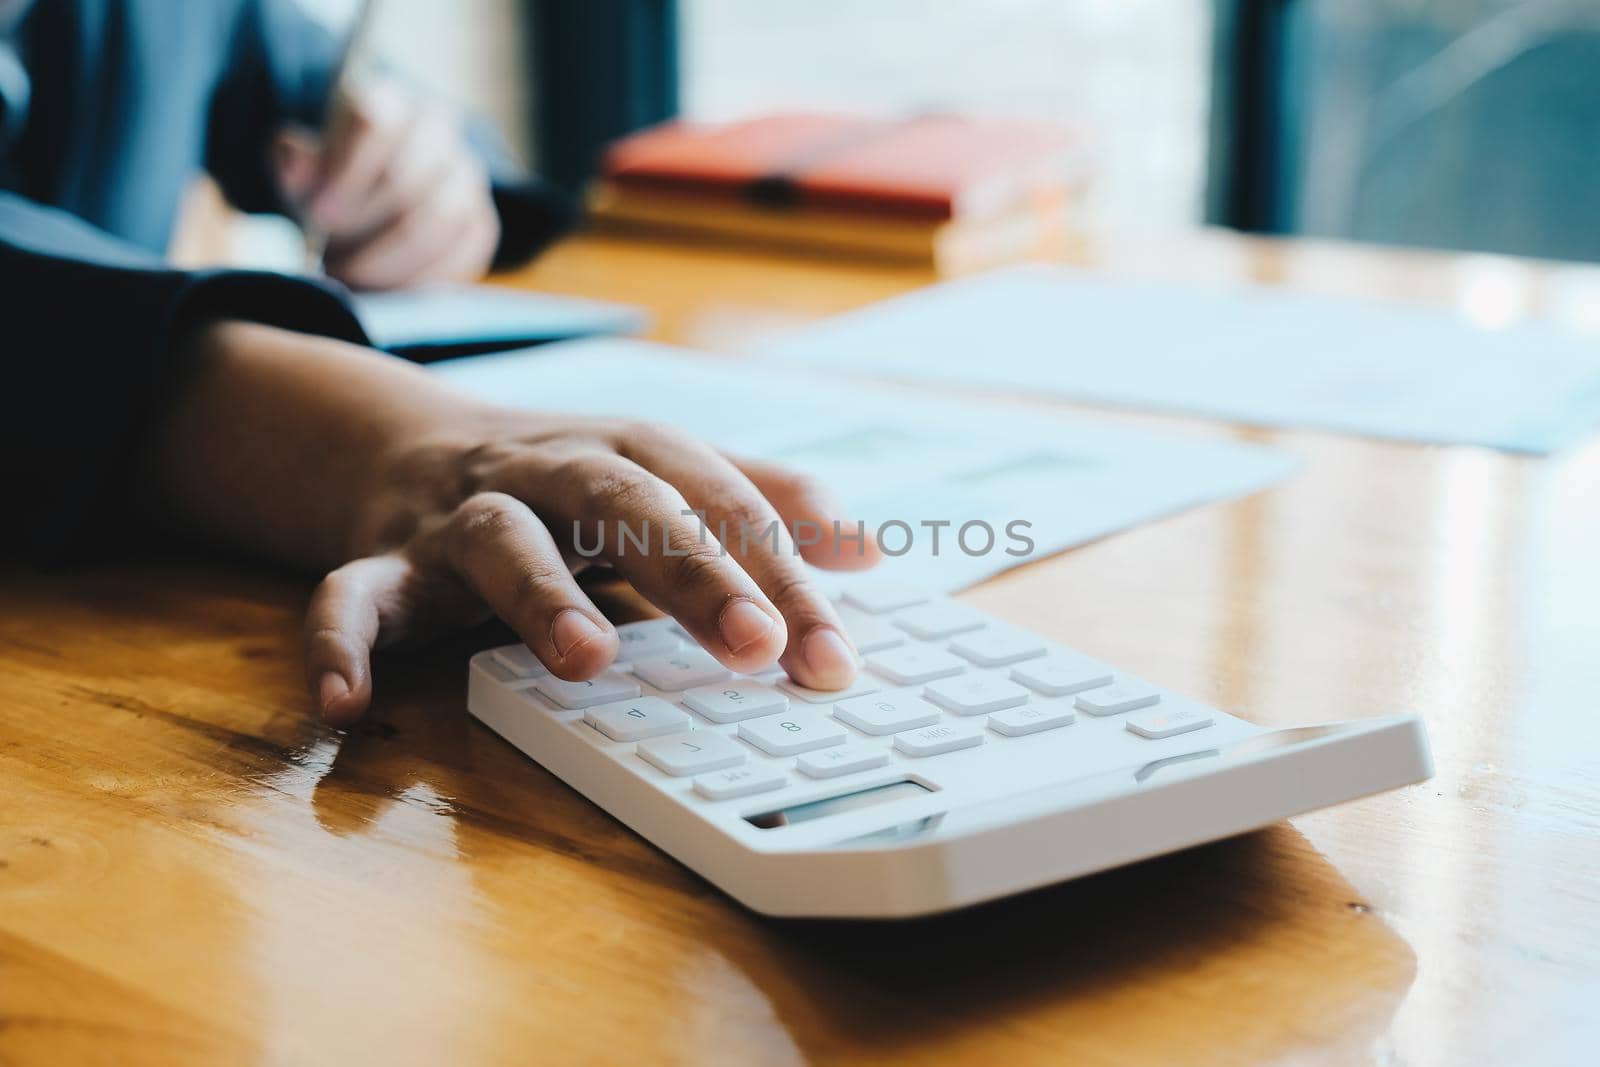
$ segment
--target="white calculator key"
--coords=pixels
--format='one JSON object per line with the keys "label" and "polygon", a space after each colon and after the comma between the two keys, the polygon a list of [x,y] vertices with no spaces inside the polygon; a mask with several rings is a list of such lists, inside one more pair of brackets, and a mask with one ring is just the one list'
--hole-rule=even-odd
{"label": "white calculator key", "polygon": [[538,678],[533,686],[537,691],[560,706],[570,710],[592,707],[601,704],[638,697],[642,691],[634,678],[615,670],[608,670],[596,678],[582,681],[566,681],[550,675]]}
{"label": "white calculator key", "polygon": [[879,615],[922,603],[928,600],[928,594],[914,587],[886,581],[856,583],[844,592],[845,602],[870,614]]}
{"label": "white calculator key", "polygon": [[833,712],[835,718],[868,734],[881,735],[895,733],[939,722],[939,710],[915,696],[882,693],[855,698],[837,703]]}
{"label": "white calculator key", "polygon": [[802,686],[785,676],[776,681],[776,686],[796,699],[809,704],[832,704],[838,701],[880,691],[883,687],[878,681],[865,674],[858,674],[856,680],[847,688],[840,690],[815,690]]}
{"label": "white calculator key", "polygon": [[965,659],[984,667],[997,667],[1006,666],[1045,654],[1047,647],[1043,640],[1030,634],[1000,626],[994,626],[959,637],[951,642],[950,649]]}
{"label": "white calculator key", "polygon": [[962,673],[966,666],[961,660],[938,648],[912,645],[883,651],[867,657],[866,664],[873,671],[900,685],[914,685]]}
{"label": "white calculator key", "polygon": [[981,729],[971,724],[946,722],[896,735],[894,742],[896,748],[911,756],[924,757],[981,745],[985,739]]}
{"label": "white calculator key", "polygon": [[548,670],[529,648],[524,645],[518,644],[495,649],[492,653],[493,660],[508,671],[520,678],[528,678],[549,674]]}
{"label": "white calculator key", "polygon": [[1078,709],[1099,716],[1117,714],[1153,706],[1160,702],[1159,691],[1141,683],[1124,680],[1111,685],[1089,690],[1078,694],[1074,700]]}
{"label": "white calculator key", "polygon": [[936,601],[907,609],[894,615],[894,624],[917,638],[924,640],[934,640],[982,628],[988,624],[987,618],[975,609],[956,601]]}
{"label": "white calculator key", "polygon": [[669,619],[652,619],[616,626],[619,642],[617,660],[628,662],[648,657],[658,657],[673,653],[682,648],[682,641]]}
{"label": "white calculator key", "polygon": [[1104,665],[1082,656],[1057,653],[1043,659],[1020,664],[1011,670],[1010,677],[1044,696],[1055,697],[1069,695],[1089,689],[1112,684],[1115,680],[1114,672]]}
{"label": "white calculator key", "polygon": [[780,771],[759,766],[743,766],[703,775],[695,779],[694,790],[708,799],[715,800],[730,799],[781,788],[787,782],[787,776]]}
{"label": "white calculator key", "polygon": [[844,743],[848,738],[847,731],[837,723],[814,712],[798,711],[742,722],[739,727],[738,735],[773,756],[788,756]]}
{"label": "white calculator key", "polygon": [[1024,704],[1030,699],[1029,691],[1010,681],[978,675],[971,675],[928,684],[924,691],[929,700],[957,714],[972,715],[994,712]]}
{"label": "white calculator key", "polygon": [[677,733],[644,741],[637,746],[637,755],[670,775],[681,777],[737,766],[747,759],[747,751],[730,738],[709,730]]}
{"label": "white calculator key", "polygon": [[1018,737],[1068,725],[1076,719],[1072,711],[1062,707],[1031,704],[1006,710],[991,715],[988,720],[991,728],[1005,736]]}
{"label": "white calculator key", "polygon": [[839,615],[849,639],[859,653],[864,654],[903,644],[906,640],[906,635],[886,620],[846,606],[840,606]]}
{"label": "white calculator key", "polygon": [[637,699],[628,699],[591,708],[584,715],[585,721],[613,740],[623,742],[637,741],[690,729],[691,721],[688,715],[657,697],[642,697]]}
{"label": "white calculator key", "polygon": [[878,767],[888,762],[889,756],[887,751],[862,745],[845,745],[806,753],[798,757],[796,765],[801,772],[813,778],[829,778]]}
{"label": "white calculator key", "polygon": [[674,654],[641,659],[633,663],[633,671],[636,676],[657,689],[677,691],[721,681],[731,677],[733,673],[704,651],[697,648],[686,648]]}
{"label": "white calculator key", "polygon": [[1146,712],[1129,718],[1126,722],[1126,728],[1137,735],[1151,739],[1162,739],[1209,727],[1214,721],[1212,715],[1193,709]]}
{"label": "white calculator key", "polygon": [[683,700],[691,709],[718,723],[730,723],[749,718],[777,713],[788,709],[788,700],[783,694],[758,681],[745,679],[688,690],[683,695]]}

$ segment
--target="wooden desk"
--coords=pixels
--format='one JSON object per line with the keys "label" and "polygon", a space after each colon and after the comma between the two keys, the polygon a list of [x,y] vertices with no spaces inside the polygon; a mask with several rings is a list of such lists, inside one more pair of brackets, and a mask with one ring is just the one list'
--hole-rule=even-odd
{"label": "wooden desk", "polygon": [[[1416,708],[1429,722],[1439,770],[1433,782],[1227,842],[936,921],[888,925],[777,923],[744,912],[470,721],[463,708],[464,656],[486,633],[380,667],[380,718],[347,737],[318,726],[300,689],[299,623],[307,582],[225,565],[143,564],[51,577],[6,573],[0,615],[0,1063],[779,1063],[1150,1064],[1594,1062],[1600,1015],[1600,444],[1555,461],[1192,424],[1187,428],[1275,443],[1304,456],[1304,470],[1276,490],[1152,524],[987,583],[969,599],[1157,680],[1270,724]],[[726,350],[755,334],[886,296],[926,279],[913,273],[580,240],[556,250],[521,281],[650,305],[659,337]],[[1477,314],[1594,313],[1596,272],[1208,236],[1175,241],[1081,241],[1062,254],[1118,273],[1257,280],[1434,303],[1468,301]]]}

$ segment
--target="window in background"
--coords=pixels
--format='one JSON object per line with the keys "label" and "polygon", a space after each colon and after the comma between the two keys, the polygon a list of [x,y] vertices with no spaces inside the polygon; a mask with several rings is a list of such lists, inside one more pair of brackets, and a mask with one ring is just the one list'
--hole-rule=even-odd
{"label": "window in background", "polygon": [[1384,242],[1600,261],[1600,8],[1594,0],[1303,0],[1291,6],[1283,43],[1284,157],[1279,174],[1280,230]]}
{"label": "window in background", "polygon": [[1088,208],[1094,224],[1126,228],[1194,225],[1201,219],[1209,100],[1211,11],[1210,0],[905,0],[810,0],[802,4],[751,3],[747,0],[680,0],[682,103],[685,118],[714,121],[776,109],[833,109],[893,112],[934,109],[1058,119],[1090,125],[1099,143],[1099,170]]}

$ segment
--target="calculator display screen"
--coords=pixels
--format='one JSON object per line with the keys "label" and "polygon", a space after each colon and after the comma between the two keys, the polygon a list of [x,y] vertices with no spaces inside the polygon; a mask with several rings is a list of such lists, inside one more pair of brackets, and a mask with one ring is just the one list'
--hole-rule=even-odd
{"label": "calculator display screen", "polygon": [[747,816],[747,821],[756,826],[765,829],[792,825],[934,791],[912,780],[902,780],[850,793],[796,805],[783,809]]}

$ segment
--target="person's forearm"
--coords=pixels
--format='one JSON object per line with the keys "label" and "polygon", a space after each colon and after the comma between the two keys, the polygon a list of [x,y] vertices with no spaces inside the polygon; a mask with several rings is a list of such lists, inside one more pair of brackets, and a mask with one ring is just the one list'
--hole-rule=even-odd
{"label": "person's forearm", "polygon": [[143,471],[151,492],[143,493],[153,522],[308,569],[325,570],[348,558],[360,503],[372,499],[382,463],[397,445],[423,432],[452,406],[470,410],[473,403],[443,388],[418,368],[355,346],[251,323],[221,322],[195,329],[186,340],[193,371],[186,386],[155,433]]}
{"label": "person's forearm", "polygon": [[[596,677],[617,655],[619,635],[572,576],[573,562],[598,556],[666,612],[729,671],[755,674],[778,662],[801,686],[841,689],[853,679],[857,659],[833,607],[808,579],[802,560],[853,570],[873,559],[842,554],[838,514],[818,488],[787,471],[738,462],[675,430],[644,423],[499,408],[452,392],[419,369],[355,346],[266,326],[222,322],[192,330],[179,354],[182,386],[156,427],[135,494],[152,520],[185,536],[207,536],[223,548],[275,558],[303,570],[326,573],[307,610],[307,675],[311,690],[330,722],[350,723],[371,704],[371,649],[499,615],[554,675],[570,682]],[[620,543],[580,552],[578,529],[638,531],[660,551],[627,552]],[[788,532],[801,524],[824,534],[801,543]]]}

